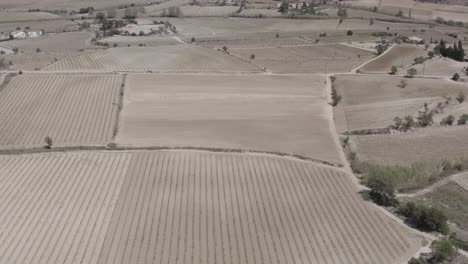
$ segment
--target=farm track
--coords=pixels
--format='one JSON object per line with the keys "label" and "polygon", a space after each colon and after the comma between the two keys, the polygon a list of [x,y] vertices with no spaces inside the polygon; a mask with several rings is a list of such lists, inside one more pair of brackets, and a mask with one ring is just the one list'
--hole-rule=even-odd
{"label": "farm track", "polygon": [[421,240],[405,227],[385,216],[373,207],[361,200],[347,174],[340,170],[307,162],[257,155],[214,153],[194,151],[150,151],[90,152],[79,152],[6,156],[0,156],[0,189],[0,209],[7,214],[0,214],[2,221],[0,236],[0,263],[256,263],[402,263],[419,249]]}

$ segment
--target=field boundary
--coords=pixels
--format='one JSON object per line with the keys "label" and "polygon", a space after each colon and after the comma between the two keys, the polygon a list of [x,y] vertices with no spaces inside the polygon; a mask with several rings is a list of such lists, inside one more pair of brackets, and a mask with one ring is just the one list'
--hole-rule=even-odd
{"label": "field boundary", "polygon": [[141,147],[131,147],[109,146],[111,143],[106,146],[101,145],[87,146],[63,146],[53,147],[50,149],[37,147],[35,148],[0,149],[0,155],[21,155],[25,154],[48,153],[73,152],[74,151],[127,151],[148,150],[152,150],[156,151],[161,150],[184,150],[203,151],[217,153],[228,153],[251,154],[262,154],[295,159],[325,165],[329,167],[340,168],[345,167],[341,164],[334,163],[296,154],[294,154],[279,152],[264,151],[244,149],[215,148],[205,147],[184,146],[178,147],[163,146]]}
{"label": "field boundary", "polygon": [[119,94],[118,109],[116,112],[116,116],[115,117],[116,119],[114,127],[112,132],[112,136],[111,141],[113,142],[118,134],[120,117],[123,110],[124,105],[125,87],[127,76],[127,74],[124,74],[123,73],[121,82],[122,80],[121,86],[119,90]]}

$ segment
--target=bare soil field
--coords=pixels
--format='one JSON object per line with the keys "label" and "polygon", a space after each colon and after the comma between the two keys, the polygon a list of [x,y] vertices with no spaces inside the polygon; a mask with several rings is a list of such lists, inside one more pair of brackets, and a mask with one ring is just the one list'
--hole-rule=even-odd
{"label": "bare soil field", "polygon": [[211,48],[215,48],[219,49],[225,46],[230,50],[236,49],[263,48],[274,48],[281,47],[296,46],[311,45],[312,42],[303,38],[297,37],[290,38],[268,38],[246,39],[220,40],[216,40],[198,41],[196,43],[205,47]]}
{"label": "bare soil field", "polygon": [[93,34],[86,32],[67,32],[65,33],[53,34],[39,37],[22,40],[13,40],[4,42],[0,42],[0,46],[11,48],[15,47],[22,51],[36,52],[36,49],[39,48],[43,52],[56,52],[77,51],[87,49],[96,48],[97,46],[91,45],[90,41],[93,37]]}
{"label": "bare soil field", "polygon": [[362,72],[370,73],[374,72],[382,73],[386,73],[390,72],[391,67],[394,65],[400,68],[406,67],[411,65],[414,63],[414,59],[421,56],[424,57],[427,55],[427,51],[422,48],[418,46],[410,45],[402,45],[404,44],[392,47],[391,50],[384,54],[378,58],[365,65],[359,69]]}
{"label": "bare soil field", "polygon": [[167,46],[148,47],[113,48],[66,59],[57,62],[44,68],[45,71],[80,71],[84,70],[103,71],[129,71],[178,72],[221,72],[226,73],[257,72],[261,71],[256,67],[233,57],[217,51],[193,45],[165,45]]}
{"label": "bare soil field", "polygon": [[[238,49],[230,52],[246,60],[249,60],[254,64],[258,65],[274,73],[316,73],[347,72],[373,57],[372,52],[343,45],[312,45],[291,47],[269,48]],[[250,59],[251,54],[255,55],[255,59],[251,60]]]}
{"label": "bare soil field", "polygon": [[191,36],[206,35],[210,35],[215,34],[209,30],[209,29],[202,26],[199,26],[187,20],[187,18],[165,17],[159,20],[167,21],[176,26],[179,35],[184,36]]}
{"label": "bare soil field", "polygon": [[243,17],[282,17],[283,15],[279,12],[278,12],[277,8],[266,9],[256,8],[246,8],[240,13],[242,14],[235,14]]}
{"label": "bare soil field", "polygon": [[366,104],[389,101],[393,101],[416,98],[435,97],[443,97],[450,96],[454,99],[459,92],[467,92],[466,84],[441,79],[419,78],[406,78],[407,86],[403,89],[398,86],[402,78],[398,77],[389,76],[337,75],[335,85],[338,92],[344,98],[339,104],[346,105],[353,105]]}
{"label": "bare soil field", "polygon": [[446,76],[453,76],[454,73],[459,73],[460,77],[461,76],[467,75],[463,72],[463,68],[467,66],[467,63],[460,62],[447,58],[440,57],[436,57],[436,58],[426,61],[422,64],[414,66],[419,72],[425,75]]}
{"label": "bare soil field", "polygon": [[102,43],[109,43],[112,47],[115,43],[120,47],[127,47],[128,45],[133,46],[138,46],[141,44],[148,46],[156,46],[167,45],[180,44],[182,43],[172,36],[164,37],[166,36],[125,36],[116,35],[116,36],[108,37],[99,41]]}
{"label": "bare soil field", "polygon": [[[397,116],[402,117],[409,115],[417,116],[419,110],[423,109],[424,103],[428,103],[429,108],[433,108],[440,102],[445,101],[444,98],[450,96],[454,98],[461,92],[467,92],[468,90],[464,84],[446,80],[436,79],[406,79],[408,84],[405,88],[399,88],[399,83],[402,78],[389,76],[360,76],[343,75],[337,76],[334,86],[337,91],[343,98],[337,107],[334,108],[335,114],[344,117],[336,121],[340,132],[366,129],[383,128],[387,127],[393,123],[393,118]],[[434,120],[438,120],[452,112],[447,110],[447,113],[434,116]]]}
{"label": "bare soil field", "polygon": [[344,114],[346,119],[346,130],[351,131],[369,129],[385,128],[394,123],[393,120],[396,116],[403,117],[408,115],[417,116],[418,112],[424,109],[424,104],[427,103],[429,108],[433,108],[440,102],[445,100],[441,97],[430,97],[428,98],[422,98],[404,99],[396,101],[388,101],[365,104],[346,106],[343,107]]}
{"label": "bare soil field", "polygon": [[30,31],[38,31],[43,30],[47,33],[59,33],[69,31],[74,31],[78,29],[78,23],[67,20],[47,20],[43,21],[38,21],[20,22],[4,23],[0,23],[0,32],[9,32],[17,30],[17,28],[23,29],[28,26],[30,27]]}
{"label": "bare soil field", "polygon": [[119,263],[354,263],[391,264],[404,262],[421,247],[422,239],[362,200],[348,175],[340,170],[291,159],[259,155],[214,153],[190,151],[140,151],[136,152],[79,152],[0,156],[1,207],[0,245],[1,263],[86,263],[90,264]]}
{"label": "bare soil field", "polygon": [[9,84],[0,91],[0,101],[5,102],[0,105],[0,146],[6,148],[39,147],[46,145],[44,140],[46,136],[52,137],[54,145],[105,145],[111,141],[117,117],[120,90],[122,79],[116,75],[101,76],[97,75],[22,75],[13,78]]}
{"label": "bare soil field", "polygon": [[354,146],[359,160],[373,163],[395,165],[395,164],[406,165],[410,165],[416,162],[439,162],[443,160],[455,161],[468,159],[468,153],[466,150],[466,142],[468,142],[468,126],[457,126],[455,127],[444,127],[421,129],[412,132],[381,135],[357,136],[352,136],[351,140]]}
{"label": "bare soil field", "polygon": [[38,70],[59,60],[60,60],[76,56],[80,56],[95,51],[87,51],[81,52],[77,51],[73,52],[69,51],[61,52],[41,52],[32,51],[28,52],[23,52],[16,54],[8,54],[4,56],[6,61],[12,61],[13,65],[9,66],[10,69],[19,70]]}
{"label": "bare soil field", "polygon": [[269,76],[241,75],[237,76],[213,75],[129,75],[126,84],[127,90],[116,143],[125,146],[170,146],[193,147],[210,147],[228,149],[241,149],[295,154],[335,163],[341,163],[337,148],[330,131],[330,123],[326,110],[328,106],[326,97],[325,78],[312,76]]}
{"label": "bare soil field", "polygon": [[[31,9],[39,9],[46,10],[51,9],[58,10],[62,9],[69,10],[79,10],[80,8],[93,6],[96,9],[103,9],[113,7],[117,7],[123,5],[128,5],[130,4],[128,0],[82,0],[78,1],[74,0],[42,0],[38,1],[24,0],[2,0],[0,4],[0,9],[3,8],[7,9],[11,11],[27,11]],[[148,0],[132,0],[131,4],[132,3],[138,5],[144,4],[148,4]]]}
{"label": "bare soil field", "polygon": [[202,6],[204,7],[198,6],[193,6],[187,5],[189,6],[184,6],[180,7],[181,12],[183,17],[228,17],[233,15],[239,8],[240,7],[234,6]]}
{"label": "bare soil field", "polygon": [[51,13],[45,12],[16,12],[0,11],[0,23],[11,22],[21,22],[30,21],[49,20],[60,19],[60,17]]}

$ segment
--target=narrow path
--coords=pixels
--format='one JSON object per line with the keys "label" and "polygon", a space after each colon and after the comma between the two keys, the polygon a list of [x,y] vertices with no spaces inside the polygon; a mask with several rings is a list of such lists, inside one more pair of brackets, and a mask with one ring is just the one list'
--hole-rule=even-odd
{"label": "narrow path", "polygon": [[452,175],[441,180],[423,189],[413,193],[401,193],[397,194],[397,197],[408,198],[412,198],[418,196],[423,195],[436,189],[451,181],[453,181],[459,178],[464,177],[468,177],[468,173],[467,171]]}

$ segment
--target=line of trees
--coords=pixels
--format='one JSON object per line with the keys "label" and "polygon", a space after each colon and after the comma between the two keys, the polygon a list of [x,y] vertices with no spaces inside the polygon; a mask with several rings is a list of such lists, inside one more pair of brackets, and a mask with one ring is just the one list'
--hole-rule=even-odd
{"label": "line of trees", "polygon": [[462,42],[463,41],[459,40],[458,45],[456,41],[452,46],[447,47],[447,45],[443,39],[441,39],[438,46],[436,48],[443,57],[447,57],[457,61],[464,61],[465,54],[463,49]]}

